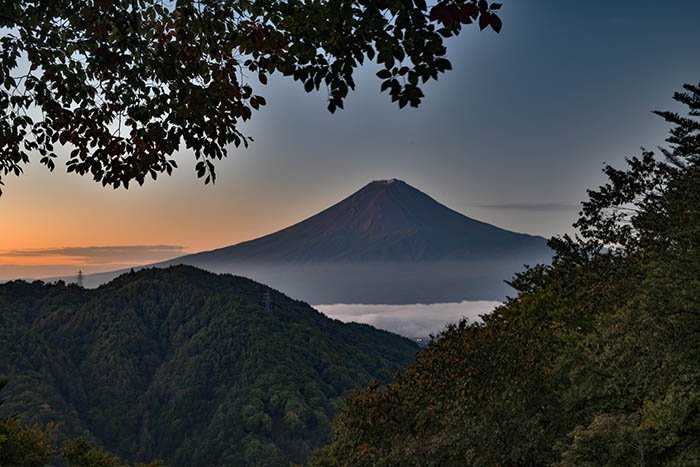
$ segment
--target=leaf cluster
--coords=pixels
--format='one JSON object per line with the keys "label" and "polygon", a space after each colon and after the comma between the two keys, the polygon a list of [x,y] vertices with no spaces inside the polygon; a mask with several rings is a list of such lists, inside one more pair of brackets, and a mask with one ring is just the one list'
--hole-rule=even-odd
{"label": "leaf cluster", "polygon": [[382,87],[400,107],[418,105],[424,96],[420,86],[450,68],[443,39],[459,34],[462,26],[474,22],[500,32],[499,4],[473,0],[443,0],[429,7],[424,0],[350,0],[310,1],[186,0],[167,2],[148,0],[118,1],[109,0],[24,0],[0,3],[0,109],[0,175],[20,174],[31,155],[53,171],[60,146],[68,151],[67,171],[90,176],[97,182],[116,188],[153,179],[178,167],[173,155],[183,147],[196,158],[196,174],[207,183],[216,181],[214,162],[226,156],[230,146],[247,146],[250,140],[239,127],[267,102],[255,89],[277,74],[302,83],[306,92],[326,88],[330,112],[342,108],[349,91],[355,88],[353,72],[367,60],[381,65]]}

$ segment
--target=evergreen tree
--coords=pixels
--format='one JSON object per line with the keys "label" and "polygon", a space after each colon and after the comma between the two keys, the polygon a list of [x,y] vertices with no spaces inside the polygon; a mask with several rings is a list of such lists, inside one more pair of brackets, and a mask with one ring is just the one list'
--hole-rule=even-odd
{"label": "evergreen tree", "polygon": [[371,387],[351,397],[334,423],[336,430],[332,444],[316,454],[312,465],[698,465],[700,450],[700,313],[700,136],[700,86],[688,85],[673,98],[688,107],[687,115],[657,112],[673,126],[661,159],[649,151],[627,160],[627,169],[604,168],[609,182],[590,193],[576,224],[581,236],[551,239],[556,255],[551,266],[538,266],[516,275],[512,283],[518,294],[478,324],[459,323],[440,334],[392,385]]}

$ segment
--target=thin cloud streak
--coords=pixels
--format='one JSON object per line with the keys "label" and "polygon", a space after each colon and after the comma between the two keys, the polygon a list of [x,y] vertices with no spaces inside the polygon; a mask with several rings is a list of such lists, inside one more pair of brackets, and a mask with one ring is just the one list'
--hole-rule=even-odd
{"label": "thin cloud streak", "polygon": [[0,258],[16,259],[21,258],[70,258],[78,262],[88,264],[102,264],[111,263],[118,264],[138,262],[144,260],[167,259],[184,254],[184,247],[176,245],[122,245],[118,246],[63,247],[38,249],[19,249],[0,252]]}
{"label": "thin cloud streak", "polygon": [[524,211],[547,212],[572,211],[581,207],[577,204],[565,203],[501,203],[497,204],[488,204],[472,205],[472,207],[491,210],[511,210]]}

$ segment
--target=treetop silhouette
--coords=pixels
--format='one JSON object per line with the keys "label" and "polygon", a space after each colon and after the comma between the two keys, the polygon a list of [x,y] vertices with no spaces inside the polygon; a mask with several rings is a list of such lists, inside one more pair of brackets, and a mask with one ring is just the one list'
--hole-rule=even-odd
{"label": "treetop silhouette", "polygon": [[4,111],[0,124],[0,175],[20,175],[33,154],[38,153],[40,162],[53,171],[59,145],[69,149],[67,171],[90,176],[97,182],[117,188],[170,172],[178,166],[172,156],[182,145],[195,155],[197,175],[207,183],[216,181],[213,161],[225,157],[229,146],[248,146],[250,139],[239,130],[239,122],[248,120],[267,100],[256,91],[275,73],[302,83],[307,92],[326,87],[330,112],[343,107],[344,99],[355,86],[352,73],[367,60],[379,63],[381,86],[399,106],[418,106],[424,96],[419,86],[451,68],[443,39],[459,34],[463,25],[477,22],[480,28],[501,31],[500,4],[474,0],[443,0],[429,6],[424,0],[286,1],[193,1],[159,2],[151,0],[116,1],[20,0],[0,4],[0,105]]}

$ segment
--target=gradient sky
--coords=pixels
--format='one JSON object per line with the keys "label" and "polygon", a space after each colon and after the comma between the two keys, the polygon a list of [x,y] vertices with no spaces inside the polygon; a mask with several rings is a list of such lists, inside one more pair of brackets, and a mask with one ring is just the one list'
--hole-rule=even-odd
{"label": "gradient sky", "polygon": [[700,2],[617,1],[505,0],[501,15],[505,25],[501,34],[470,28],[448,47],[454,70],[425,88],[427,99],[419,109],[398,110],[385,95],[379,95],[374,65],[357,73],[358,90],[346,101],[346,110],[332,116],[326,110],[324,93],[305,94],[299,84],[277,79],[258,92],[266,97],[269,105],[243,129],[256,140],[248,150],[234,150],[217,167],[217,185],[205,186],[195,176],[188,153],[179,154],[180,168],[174,176],[121,192],[103,188],[86,178],[66,174],[62,165],[52,175],[36,163],[20,178],[6,177],[5,193],[0,199],[0,279],[61,274],[79,269],[92,272],[167,258],[178,254],[229,245],[279,229],[315,213],[359,189],[373,179],[400,178],[466,215],[517,231],[549,236],[570,230],[586,189],[601,184],[603,162],[620,165],[624,157],[639,153],[640,146],[651,148],[663,143],[667,127],[651,110],[675,108],[670,97],[685,82],[700,82]]}

